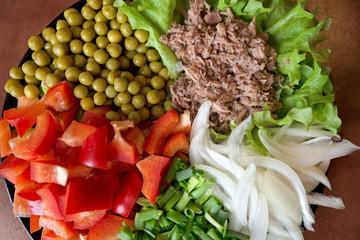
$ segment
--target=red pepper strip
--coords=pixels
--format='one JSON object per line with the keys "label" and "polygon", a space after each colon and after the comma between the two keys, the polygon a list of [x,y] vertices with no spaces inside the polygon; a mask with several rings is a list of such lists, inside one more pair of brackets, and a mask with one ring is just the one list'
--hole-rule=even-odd
{"label": "red pepper strip", "polygon": [[79,158],[79,162],[87,166],[97,168],[106,169],[107,167],[107,159],[108,161],[107,152],[107,127],[105,124],[104,126],[98,129],[86,138],[86,139],[82,147]]}
{"label": "red pepper strip", "polygon": [[153,203],[156,203],[156,198],[160,192],[160,185],[168,168],[170,164],[170,158],[161,156],[151,155],[146,158],[138,162],[136,165],[143,177],[143,186],[141,191],[148,200]]}
{"label": "red pepper strip", "polygon": [[70,125],[65,131],[60,139],[62,141],[66,144],[71,147],[81,147],[84,143],[87,137],[93,133],[98,129],[96,126],[90,124],[84,123],[80,123],[74,120]]}
{"label": "red pepper strip", "polygon": [[24,109],[20,109],[20,110],[15,108],[9,109],[4,111],[4,117],[11,125],[15,127],[20,137],[22,137],[37,121],[37,117],[45,111],[47,106],[46,106],[42,100],[39,100],[33,105],[29,107]]}
{"label": "red pepper strip", "polygon": [[0,118],[0,148],[1,158],[8,156],[11,154],[11,149],[9,143],[10,138],[11,140],[11,135],[10,126],[8,122],[3,118]]}
{"label": "red pepper strip", "polygon": [[56,183],[63,186],[66,186],[67,181],[69,174],[69,173],[68,169],[55,162],[48,162],[43,161],[39,162],[31,162],[30,165],[30,174],[31,180],[33,180],[39,183]]}
{"label": "red pepper strip", "polygon": [[103,175],[94,176],[76,181],[68,183],[66,188],[65,203],[65,214],[72,214],[85,211],[104,210],[111,209],[112,203],[113,193],[112,178],[111,174],[101,174]]}
{"label": "red pepper strip", "polygon": [[125,176],[121,179],[120,184],[121,188],[117,191],[114,194],[113,205],[112,207],[113,211],[127,218],[133,208],[142,188],[142,179],[141,175],[136,169],[125,174]]}
{"label": "red pepper strip", "polygon": [[55,220],[45,216],[41,216],[39,220],[39,225],[52,231],[58,236],[59,236],[65,239],[68,239],[74,235],[74,231],[72,227],[70,222],[65,223],[64,221],[59,220]]}
{"label": "red pepper strip", "polygon": [[176,152],[180,151],[187,154],[189,153],[190,144],[188,139],[185,134],[186,133],[178,133],[173,136],[166,142],[164,147],[162,153],[163,156],[172,157],[174,156]]}
{"label": "red pepper strip", "polygon": [[48,90],[44,99],[44,103],[48,106],[52,108],[59,113],[68,111],[73,108],[73,107],[79,103],[79,99],[78,99],[74,96],[73,91],[66,81],[62,81],[54,86]]}
{"label": "red pepper strip", "polygon": [[167,138],[170,134],[175,126],[178,122],[178,114],[176,111],[172,110],[170,111],[169,111],[156,121],[154,125],[152,127],[146,139],[143,147],[145,151],[149,153],[150,154],[161,154],[162,152],[163,146]]}

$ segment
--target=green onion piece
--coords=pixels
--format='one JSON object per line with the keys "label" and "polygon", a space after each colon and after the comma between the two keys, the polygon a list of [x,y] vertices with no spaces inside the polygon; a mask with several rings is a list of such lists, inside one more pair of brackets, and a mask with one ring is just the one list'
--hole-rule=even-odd
{"label": "green onion piece", "polygon": [[133,240],[134,236],[133,237],[133,233],[129,226],[125,223],[123,223],[123,228],[121,228],[119,232],[117,234],[118,237],[123,240]]}
{"label": "green onion piece", "polygon": [[194,219],[189,219],[186,224],[185,229],[185,235],[189,235],[191,233],[194,223]]}
{"label": "green onion piece", "polygon": [[215,218],[217,222],[218,222],[222,225],[224,225],[226,220],[227,220],[229,216],[229,212],[225,210],[221,209],[219,211],[214,218]]}
{"label": "green onion piece", "polygon": [[177,183],[183,188],[186,189],[188,186],[188,182],[184,180]]}
{"label": "green onion piece", "polygon": [[180,182],[187,179],[191,178],[195,173],[195,169],[192,167],[190,167],[186,169],[181,171],[177,172],[175,177],[178,182]]}
{"label": "green onion piece", "polygon": [[228,230],[226,236],[226,237],[230,237],[235,238],[241,240],[250,240],[250,236],[246,235],[242,233],[230,230]]}
{"label": "green onion piece", "polygon": [[176,192],[175,188],[172,186],[170,186],[157,202],[157,203],[159,206],[159,207],[163,208],[164,206],[169,200]]}
{"label": "green onion piece", "polygon": [[196,225],[192,227],[194,228],[193,229],[192,232],[196,235],[202,240],[212,240],[201,228]]}
{"label": "green onion piece", "polygon": [[203,215],[198,215],[194,217],[196,224],[202,227],[204,227],[207,223],[208,225],[208,222]]}
{"label": "green onion piece", "polygon": [[138,220],[143,222],[149,220],[154,219],[158,220],[161,215],[162,215],[163,211],[161,210],[154,209],[151,209],[137,213],[138,217]]}
{"label": "green onion piece", "polygon": [[195,214],[202,214],[203,210],[202,212],[202,209],[199,208],[201,207],[194,202],[195,201],[190,201],[186,207],[186,209],[192,209],[190,210],[194,211]]}
{"label": "green onion piece", "polygon": [[172,228],[172,224],[168,221],[164,215],[163,215],[159,217],[158,223],[159,225],[162,230],[168,230]]}
{"label": "green onion piece", "polygon": [[155,237],[152,233],[145,229],[142,231],[144,231],[143,233],[142,240],[153,240]]}
{"label": "green onion piece", "polygon": [[191,219],[195,217],[195,212],[191,209],[186,207],[183,212],[184,212],[185,216]]}
{"label": "green onion piece", "polygon": [[141,231],[135,231],[134,234],[134,240],[142,240],[142,236],[143,232]]}
{"label": "green onion piece", "polygon": [[185,226],[185,225],[188,220],[188,218],[184,215],[183,214],[176,211],[172,209],[170,209],[167,214],[167,219],[181,226]]}
{"label": "green onion piece", "polygon": [[212,197],[206,201],[203,206],[204,211],[209,213],[211,216],[215,216],[220,210],[222,207],[222,205],[220,201],[214,197]]}
{"label": "green onion piece", "polygon": [[136,201],[136,203],[144,207],[151,208],[157,208],[156,204],[151,203],[147,198],[143,197],[139,197]]}
{"label": "green onion piece", "polygon": [[153,231],[154,228],[157,221],[156,219],[152,219],[145,221],[144,231],[146,228],[146,230]]}
{"label": "green onion piece", "polygon": [[208,221],[208,222],[221,232],[223,232],[224,227],[222,226],[213,218],[212,217],[208,212],[205,212],[204,218],[205,217]]}
{"label": "green onion piece", "polygon": [[164,178],[164,181],[170,183],[171,183],[171,182],[174,178],[177,171],[178,165],[178,164],[183,163],[185,163],[183,162],[185,161],[180,158],[174,158]]}
{"label": "green onion piece", "polygon": [[182,238],[184,234],[184,231],[177,226],[179,225],[175,225],[175,226],[171,232],[170,235],[170,239],[173,240],[178,240]]}
{"label": "green onion piece", "polygon": [[196,199],[198,198],[203,194],[209,189],[213,186],[214,182],[213,180],[207,179],[206,179],[204,183],[198,188],[191,193],[192,196]]}
{"label": "green onion piece", "polygon": [[186,191],[189,193],[194,189],[199,182],[198,178],[196,176],[192,176],[188,181],[187,187]]}
{"label": "green onion piece", "polygon": [[161,233],[157,235],[156,235],[155,239],[158,240],[169,240],[170,238],[170,233],[173,231],[169,231]]}
{"label": "green onion piece", "polygon": [[221,239],[218,234],[217,234],[215,229],[214,228],[210,228],[210,229],[207,233],[208,237],[209,236],[214,240],[221,240]]}
{"label": "green onion piece", "polygon": [[134,227],[136,230],[140,230],[144,229],[145,223],[145,222],[139,220],[139,213],[136,213],[134,221]]}
{"label": "green onion piece", "polygon": [[185,161],[181,161],[183,162],[179,162],[176,167],[177,172],[178,171],[186,169],[190,166],[186,164]]}
{"label": "green onion piece", "polygon": [[180,192],[176,192],[167,202],[165,205],[164,209],[168,211],[180,200],[181,196],[182,196]]}
{"label": "green onion piece", "polygon": [[223,234],[223,238],[225,238],[227,233],[228,219],[226,219],[224,225],[224,230],[222,234]]}
{"label": "green onion piece", "polygon": [[176,205],[175,208],[178,212],[182,212],[185,208],[192,198],[186,191],[184,191],[182,196]]}
{"label": "green onion piece", "polygon": [[202,205],[203,203],[207,201],[210,196],[212,195],[213,191],[212,187],[211,189],[210,187],[207,191],[198,198],[197,198],[195,202],[198,204]]}

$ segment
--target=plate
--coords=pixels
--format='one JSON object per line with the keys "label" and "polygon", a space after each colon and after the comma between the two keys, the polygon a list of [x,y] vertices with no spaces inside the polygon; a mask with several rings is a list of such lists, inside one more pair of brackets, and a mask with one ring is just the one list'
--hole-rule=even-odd
{"label": "plate", "polygon": [[[359,103],[355,101],[353,106],[350,108],[346,102],[351,100],[351,97],[340,96],[338,104],[339,106],[340,116],[344,121],[344,123],[351,124],[356,127],[353,131],[346,130],[351,127],[344,126],[342,132],[341,131],[342,136],[352,139],[354,143],[359,145],[359,138],[354,136],[358,133],[360,133],[358,125],[355,125],[356,121],[354,120],[348,120],[353,117],[359,119],[359,114],[355,112],[360,112]],[[342,62],[339,60],[334,60],[329,64],[338,72],[335,72],[335,78],[341,81],[344,76],[344,81],[336,85],[338,89],[338,94],[346,91],[345,84],[355,84],[360,74],[355,74],[360,72],[356,68],[349,65],[345,68],[337,67],[336,64]],[[352,208],[353,214],[349,208],[346,212],[350,211],[350,213],[340,213],[343,211],[335,210],[337,211],[321,209],[319,213],[323,220],[327,218],[328,215],[333,215],[329,217],[333,220],[336,216],[345,218],[346,222],[354,221],[354,225],[357,222],[356,213],[359,209],[359,203]],[[343,159],[336,161],[336,165],[332,164],[332,168],[330,170],[330,176],[337,180],[330,182],[335,185],[334,188],[336,192],[336,185],[339,189],[346,184],[342,183],[335,182],[341,178],[335,176],[335,173],[338,169],[341,163],[339,162],[349,160],[356,161],[355,156],[350,157],[352,158]],[[354,193],[350,193],[347,196],[352,196],[351,199],[348,197],[349,201],[345,201],[346,199],[346,195],[343,195],[343,190],[337,190],[337,192],[329,193],[329,191],[326,193],[333,195],[343,198],[346,206],[350,205],[350,201],[355,203],[355,199],[356,200],[360,201],[359,194]],[[16,99],[7,94],[3,110],[5,110],[16,106]],[[354,174],[359,173],[355,171],[357,169],[360,170],[359,165],[360,164],[355,164],[351,165],[345,165],[348,167],[342,167],[343,172],[339,172],[338,175],[345,173],[343,169],[347,170],[356,169],[352,171],[350,171]],[[348,186],[347,190],[351,189],[350,185],[355,185],[359,183],[357,179],[360,178],[355,176],[354,178],[347,177],[343,182],[347,182]],[[7,181],[6,185],[10,198],[13,199],[14,189],[13,185]],[[331,15],[335,18],[339,19],[342,15],[335,7]],[[29,233],[29,219],[21,218],[22,223]],[[343,227],[338,230],[339,232],[335,234],[335,240],[338,233],[340,234],[351,233],[344,230],[345,229],[352,229]],[[30,56],[31,52],[27,51],[24,57],[20,63],[21,64],[27,60]],[[51,22],[48,26],[55,26],[56,20],[63,18],[61,14]],[[40,239],[40,233],[36,233],[31,235],[32,239],[36,240]],[[84,0],[74,4],[72,7],[76,7],[78,8],[86,2]],[[356,85],[355,88],[348,90],[352,93],[355,93],[357,88],[359,94],[360,90]],[[315,226],[315,231],[318,232],[318,228],[320,223],[320,219],[316,219],[317,221],[317,226]],[[355,236],[360,237],[360,231],[355,232],[350,236]],[[329,1],[331,2],[323,5],[335,6],[334,2],[338,1]],[[334,49],[333,53],[338,57],[340,55],[341,60],[341,54]],[[356,54],[358,59],[359,54],[358,50],[353,52],[354,57]],[[353,18],[348,13],[346,19],[353,20]],[[323,186],[319,186],[317,191],[323,191]],[[353,53],[350,51],[346,51],[346,45],[344,50],[349,54]],[[327,232],[334,232],[334,227],[329,226],[333,229]],[[352,0],[346,0],[348,6]],[[341,64],[348,64],[350,61],[345,61]],[[356,13],[356,9],[360,10],[359,8],[354,7],[355,10],[352,12]],[[351,45],[360,47],[359,44],[350,44]],[[339,224],[344,225],[340,223],[336,223],[332,225],[335,226]],[[353,109],[354,113],[347,110],[349,109]],[[324,8],[320,9],[324,11],[329,11]],[[335,24],[332,28],[338,29]],[[328,41],[324,44],[329,47]],[[354,94],[350,94],[350,96],[357,96]],[[340,6],[347,5],[343,3]],[[344,29],[350,29],[345,26]],[[353,74],[347,73],[353,71]],[[345,34],[343,38],[347,38]],[[359,120],[357,120],[357,124],[359,124]],[[325,14],[330,16],[330,13]],[[355,17],[360,15],[359,14],[355,15]],[[349,216],[346,219],[345,215]],[[353,232],[356,229],[352,228]],[[353,79],[354,80],[348,80],[346,79]],[[341,75],[345,73],[345,76]],[[358,153],[356,156],[360,156]],[[339,221],[343,221],[340,218]],[[354,35],[348,35],[351,36],[356,36]],[[330,48],[332,48],[331,45],[330,43]],[[346,133],[343,135],[344,131]],[[339,16],[338,18],[335,16]],[[343,40],[344,42],[347,40]]]}

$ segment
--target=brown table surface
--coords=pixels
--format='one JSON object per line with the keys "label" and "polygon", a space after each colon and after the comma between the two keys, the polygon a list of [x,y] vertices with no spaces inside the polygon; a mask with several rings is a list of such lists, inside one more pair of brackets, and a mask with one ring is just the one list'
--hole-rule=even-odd
{"label": "brown table surface", "polygon": [[[360,95],[360,33],[359,29],[360,17],[360,0],[329,0],[325,1],[315,0],[310,0],[309,9],[320,7],[321,11],[319,18],[331,17],[333,21],[332,28],[324,45],[332,50],[332,56],[328,64],[332,67],[337,92],[336,100],[343,123],[342,129],[340,133],[342,137],[347,139],[360,146]],[[30,36],[37,34],[61,12],[77,0],[0,0],[0,86],[4,85],[5,81],[9,78],[8,73],[10,68],[17,65],[27,49],[27,41]],[[305,232],[305,239],[347,239],[351,240],[360,239],[360,151],[349,156],[332,161],[329,172],[329,178],[332,185],[332,191],[326,189],[324,193],[342,198],[346,206],[346,210],[337,210],[321,207],[316,211],[315,233]],[[12,240],[29,239],[19,220],[12,216],[12,207],[6,191],[3,179],[0,179],[0,240]],[[1,86],[0,94],[0,106],[2,106],[6,94]]]}

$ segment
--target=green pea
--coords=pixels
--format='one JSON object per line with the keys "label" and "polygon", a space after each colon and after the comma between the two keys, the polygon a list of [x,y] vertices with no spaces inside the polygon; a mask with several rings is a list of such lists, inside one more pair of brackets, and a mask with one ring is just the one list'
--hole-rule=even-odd
{"label": "green pea", "polygon": [[137,110],[139,113],[140,113],[142,121],[143,121],[147,120],[150,116],[150,110],[146,107],[144,107]]}
{"label": "green pea", "polygon": [[37,86],[31,84],[24,86],[24,92],[25,96],[31,99],[36,98],[39,96],[39,90]]}
{"label": "green pea", "polygon": [[169,99],[165,101],[164,104],[164,110],[167,112],[171,110],[174,110],[174,106],[173,108],[171,99]]}
{"label": "green pea", "polygon": [[135,31],[134,35],[137,40],[141,43],[143,43],[147,42],[148,38],[149,35],[147,31],[140,29],[139,29]]}
{"label": "green pea", "polygon": [[161,116],[165,114],[165,111],[163,107],[159,105],[154,105],[151,109],[151,114],[155,119],[156,117],[156,119],[161,117]]}
{"label": "green pea", "polygon": [[133,111],[128,114],[128,119],[134,121],[134,124],[138,124],[140,123],[142,119],[140,113],[136,111]]}
{"label": "green pea", "polygon": [[133,106],[137,109],[139,109],[145,106],[146,102],[146,99],[144,95],[141,94],[137,94],[133,96],[131,102]]}
{"label": "green pea", "polygon": [[135,95],[140,92],[141,86],[141,84],[139,82],[135,81],[130,81],[128,85],[128,89],[127,90],[130,94]]}
{"label": "green pea", "polygon": [[118,112],[114,111],[108,111],[107,113],[106,111],[105,117],[107,120],[112,121],[119,121],[121,118],[120,114]]}
{"label": "green pea", "polygon": [[105,65],[106,65],[106,68],[112,71],[117,70],[120,68],[120,64],[119,60],[118,60],[114,58],[109,58]]}
{"label": "green pea", "polygon": [[80,101],[80,104],[82,108],[82,109],[87,110],[89,110],[95,107],[95,105],[93,99],[89,97],[84,97],[86,98],[82,98]]}
{"label": "green pea", "polygon": [[88,86],[92,85],[92,84],[94,80],[92,73],[85,71],[86,72],[81,72],[79,75],[79,82],[84,85]]}
{"label": "green pea", "polygon": [[124,115],[128,116],[131,112],[135,111],[135,110],[134,106],[130,103],[126,104],[122,104],[121,107],[121,111]]}
{"label": "green pea", "polygon": [[78,68],[74,66],[70,66],[72,67],[67,68],[65,72],[65,78],[70,82],[77,82],[79,78],[79,75],[81,72],[82,71]]}
{"label": "green pea", "polygon": [[121,34],[125,37],[128,37],[132,35],[133,31],[133,29],[132,29],[130,24],[126,22],[127,23],[123,23],[120,27]]}
{"label": "green pea", "polygon": [[108,98],[115,98],[117,95],[118,94],[115,90],[113,85],[108,85],[105,90],[105,93]]}
{"label": "green pea", "polygon": [[114,87],[115,91],[120,92],[124,92],[126,91],[128,87],[128,83],[127,79],[120,77],[119,77],[114,80]]}
{"label": "green pea", "polygon": [[137,53],[137,54],[134,55],[133,60],[134,65],[138,67],[144,66],[146,63],[146,57],[142,54]]}
{"label": "green pea", "polygon": [[13,84],[9,86],[9,92],[12,96],[16,98],[19,97],[23,96],[24,94],[24,86],[21,84]]}
{"label": "green pea", "polygon": [[161,78],[163,77],[157,76],[153,76],[155,77],[151,78],[151,86],[155,89],[159,89],[157,90],[164,88],[165,86],[165,81]]}
{"label": "green pea", "polygon": [[127,92],[121,92],[119,93],[118,93],[116,97],[120,104],[126,104],[130,103],[131,99],[131,95]]}
{"label": "green pea", "polygon": [[160,102],[161,100],[161,96],[159,92],[159,91],[156,90],[152,90],[148,92],[146,96],[147,100],[150,104],[156,104]]}
{"label": "green pea", "polygon": [[105,79],[101,78],[96,78],[92,84],[93,89],[98,92],[104,92],[107,86],[107,83]]}
{"label": "green pea", "polygon": [[11,78],[16,79],[24,79],[25,74],[23,72],[21,68],[22,67],[14,67],[10,69],[9,74]]}
{"label": "green pea", "polygon": [[85,86],[80,84],[76,86],[75,86],[73,90],[73,92],[75,96],[76,97],[80,99],[84,98],[88,96],[88,88]]}
{"label": "green pea", "polygon": [[25,75],[24,79],[27,84],[39,85],[40,83],[40,81],[38,79],[37,80],[35,76],[31,76]]}
{"label": "green pea", "polygon": [[95,105],[100,106],[104,105],[107,99],[106,95],[104,94],[106,93],[100,92],[96,92],[94,95],[93,100]]}
{"label": "green pea", "polygon": [[85,69],[86,67],[86,71],[91,72],[93,76],[95,76],[99,74],[100,74],[101,70],[101,69],[100,65],[96,62],[95,61],[93,62],[89,62],[87,63]]}
{"label": "green pea", "polygon": [[10,86],[14,85],[19,84],[21,85],[20,81],[16,79],[11,79],[7,80],[4,86],[5,91],[9,93],[10,93]]}
{"label": "green pea", "polygon": [[149,66],[152,72],[157,73],[159,73],[163,67],[162,63],[157,61],[152,61],[154,62],[150,62]]}

